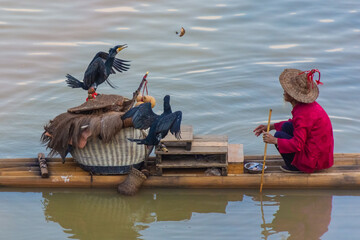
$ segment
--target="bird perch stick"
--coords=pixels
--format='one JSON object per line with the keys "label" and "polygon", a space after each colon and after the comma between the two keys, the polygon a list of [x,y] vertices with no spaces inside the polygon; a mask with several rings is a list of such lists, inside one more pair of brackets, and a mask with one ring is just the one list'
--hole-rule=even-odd
{"label": "bird perch stick", "polygon": [[[260,190],[260,194],[262,191],[263,183],[264,173],[265,167],[266,157],[267,147],[267,143],[265,143],[264,153],[264,157],[262,169],[261,181]],[[267,133],[269,132],[270,128],[270,123],[271,119],[272,109],[269,110],[269,115],[267,129]]]}
{"label": "bird perch stick", "polygon": [[138,88],[133,94],[133,98],[131,99],[129,104],[127,104],[127,105],[124,109],[125,112],[129,110],[129,109],[133,107],[134,104],[136,99],[140,92],[142,87],[143,87],[143,84],[147,81],[146,77],[147,78],[149,72],[145,72],[147,73],[144,75],[142,80]]}

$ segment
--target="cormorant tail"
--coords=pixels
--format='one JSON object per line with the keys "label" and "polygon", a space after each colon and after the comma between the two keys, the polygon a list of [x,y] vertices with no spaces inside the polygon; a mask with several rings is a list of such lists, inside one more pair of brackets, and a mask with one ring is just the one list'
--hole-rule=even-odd
{"label": "cormorant tail", "polygon": [[67,78],[66,83],[67,83],[69,87],[76,88],[83,88],[84,90],[88,90],[85,86],[83,82],[79,81],[79,80],[69,74],[66,75]]}

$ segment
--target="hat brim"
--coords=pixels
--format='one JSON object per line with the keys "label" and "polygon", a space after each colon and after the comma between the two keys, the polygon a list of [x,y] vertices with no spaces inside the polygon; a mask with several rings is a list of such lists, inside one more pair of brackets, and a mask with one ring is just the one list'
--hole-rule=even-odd
{"label": "hat brim", "polygon": [[318,98],[319,94],[319,90],[317,84],[313,83],[308,93],[304,93],[302,92],[293,85],[293,79],[300,75],[299,74],[303,72],[303,71],[296,69],[285,69],[281,74],[279,78],[280,83],[285,92],[289,94],[292,97],[299,102],[306,103],[311,103],[315,101]]}

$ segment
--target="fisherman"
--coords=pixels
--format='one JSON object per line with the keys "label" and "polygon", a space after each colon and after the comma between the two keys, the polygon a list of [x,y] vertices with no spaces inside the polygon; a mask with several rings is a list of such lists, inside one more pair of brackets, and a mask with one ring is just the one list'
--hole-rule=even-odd
{"label": "fisherman", "polygon": [[[310,173],[323,169],[330,168],[333,164],[333,155],[334,143],[332,126],[329,117],[322,107],[315,101],[319,94],[318,86],[323,84],[320,80],[320,72],[316,69],[308,71],[303,71],[295,69],[285,69],[281,74],[279,78],[280,83],[284,91],[284,100],[292,104],[292,119],[276,123],[270,125],[270,130],[276,129],[274,136],[266,132],[267,126],[261,124],[253,130],[256,136],[263,134],[263,140],[265,143],[274,144],[283,158],[285,163],[280,169],[285,172],[300,172]],[[313,79],[316,72],[319,76],[318,80]]]}

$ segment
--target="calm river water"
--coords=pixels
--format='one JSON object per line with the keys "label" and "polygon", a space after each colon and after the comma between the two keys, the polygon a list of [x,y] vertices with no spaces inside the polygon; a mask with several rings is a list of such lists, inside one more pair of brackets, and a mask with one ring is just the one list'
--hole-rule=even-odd
{"label": "calm river water", "polygon": [[[161,104],[164,94],[171,95],[172,109],[183,111],[183,123],[194,127],[195,134],[227,134],[231,143],[243,143],[245,154],[262,154],[264,146],[260,138],[254,137],[252,131],[258,124],[267,122],[269,108],[273,109],[273,122],[289,118],[291,107],[283,102],[278,76],[286,68],[310,69],[317,68],[321,71],[320,103],[328,113],[333,124],[335,140],[335,152],[359,152],[360,112],[357,105],[360,101],[360,2],[356,0],[260,1],[245,0],[241,1],[152,1],[112,1],[108,0],[68,1],[42,1],[38,0],[20,1],[0,0],[0,81],[2,88],[0,106],[0,158],[33,157],[45,150],[39,140],[44,124],[69,108],[81,104],[86,97],[86,92],[67,87],[64,81],[67,73],[81,79],[89,62],[98,51],[106,51],[113,45],[127,43],[129,47],[120,53],[118,57],[132,61],[129,72],[112,75],[111,80],[119,87],[115,90],[104,84],[98,88],[98,92],[131,96],[145,72],[149,71],[149,93]],[[113,191],[88,190],[83,191],[0,189],[0,239],[132,239],[136,238],[145,239],[288,239],[355,239],[360,233],[359,191],[293,191],[265,192],[262,204],[256,191],[222,190],[205,191],[175,190],[145,190],[133,198],[120,197]],[[186,33],[182,38],[175,33],[185,27]],[[269,154],[275,154],[274,148],[269,148]],[[155,111],[162,111],[159,103]]]}

